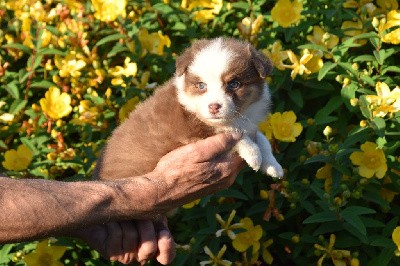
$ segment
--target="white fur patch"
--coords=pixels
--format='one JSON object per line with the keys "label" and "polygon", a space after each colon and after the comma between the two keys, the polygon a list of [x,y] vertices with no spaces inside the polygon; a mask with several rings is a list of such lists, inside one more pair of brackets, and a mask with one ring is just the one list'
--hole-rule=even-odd
{"label": "white fur patch", "polygon": [[[230,51],[223,47],[221,38],[214,40],[211,44],[202,49],[195,57],[192,64],[189,67],[189,72],[199,77],[207,86],[206,92],[202,94],[194,96],[187,95],[184,90],[184,82],[185,74],[179,77],[177,77],[175,82],[178,89],[178,99],[188,110],[197,114],[199,118],[208,124],[215,125],[225,123],[227,119],[231,119],[233,117],[235,109],[234,103],[231,97],[225,92],[221,78],[222,74],[226,72],[232,55]],[[208,106],[211,104],[218,104],[222,106],[217,114],[210,114]]]}

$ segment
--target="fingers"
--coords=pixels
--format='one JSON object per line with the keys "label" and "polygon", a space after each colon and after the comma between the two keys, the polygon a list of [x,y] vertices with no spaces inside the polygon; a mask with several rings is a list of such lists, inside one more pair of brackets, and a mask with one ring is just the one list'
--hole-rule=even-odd
{"label": "fingers", "polygon": [[124,264],[127,264],[132,262],[136,259],[137,251],[138,235],[136,227],[132,221],[124,221],[120,222],[111,222],[107,224],[107,230],[108,236],[107,236],[105,252],[107,257],[111,260],[118,261]]}
{"label": "fingers", "polygon": [[123,259],[122,250],[122,230],[118,222],[111,222],[106,225],[108,234],[106,242],[106,253],[110,260],[118,261]]}
{"label": "fingers", "polygon": [[125,264],[127,264],[132,262],[136,259],[137,253],[138,243],[139,237],[138,233],[133,221],[122,221],[124,222],[120,222],[120,224],[122,231],[123,236],[122,241],[122,249],[123,259],[118,261]]}
{"label": "fingers", "polygon": [[175,244],[170,231],[167,224],[167,219],[164,215],[162,219],[162,220],[155,222],[155,228],[158,233],[158,252],[156,257],[158,262],[164,265],[171,264],[176,254],[176,251]]}
{"label": "fingers", "polygon": [[157,252],[157,238],[153,224],[153,222],[149,220],[137,220],[136,223],[136,227],[138,231],[140,240],[140,244],[138,248],[137,261],[143,265],[148,260],[155,256]]}
{"label": "fingers", "polygon": [[218,134],[192,144],[193,146],[193,150],[189,150],[189,155],[194,152],[195,154],[197,151],[197,158],[196,158],[198,162],[204,162],[214,158],[217,156],[222,154],[232,149],[235,145],[237,141],[241,138],[241,134],[235,133],[236,134],[224,133],[222,134]]}

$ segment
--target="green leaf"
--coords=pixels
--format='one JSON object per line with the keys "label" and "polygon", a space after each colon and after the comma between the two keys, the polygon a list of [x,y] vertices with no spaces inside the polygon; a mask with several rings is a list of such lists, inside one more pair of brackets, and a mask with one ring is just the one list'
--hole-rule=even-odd
{"label": "green leaf", "polygon": [[26,100],[17,99],[15,100],[14,100],[10,107],[10,108],[9,112],[13,114],[15,114],[22,110],[26,106],[27,102]]}
{"label": "green leaf", "polygon": [[372,209],[366,207],[358,206],[349,206],[341,212],[342,216],[343,214],[348,215],[359,215],[368,214],[372,214],[376,213],[376,211]]}
{"label": "green leaf", "polygon": [[375,61],[376,58],[374,56],[370,55],[360,55],[362,56],[358,56],[353,59],[353,62],[370,62]]}
{"label": "green leaf", "polygon": [[316,155],[306,160],[304,164],[307,164],[319,162],[329,162],[333,159],[329,156],[321,155]]}
{"label": "green leaf", "polygon": [[379,117],[375,117],[372,124],[375,131],[378,135],[380,137],[384,137],[385,135],[386,123],[384,119]]}
{"label": "green leaf", "polygon": [[51,82],[46,80],[44,80],[40,81],[32,82],[31,86],[29,87],[34,88],[44,88],[46,89],[52,86],[55,86],[55,84]]}
{"label": "green leaf", "polygon": [[304,49],[315,50],[319,50],[324,52],[328,52],[328,51],[325,46],[314,44],[306,44],[298,46],[298,49]]}
{"label": "green leaf", "polygon": [[65,56],[66,54],[67,53],[60,50],[52,48],[43,48],[38,51],[37,55],[56,55]]}
{"label": "green leaf", "polygon": [[220,197],[226,197],[235,198],[237,199],[248,200],[248,197],[243,193],[239,191],[232,189],[228,189],[226,190],[220,191],[220,192],[216,194]]}
{"label": "green leaf", "polygon": [[10,253],[13,248],[15,244],[5,244],[1,246],[0,251],[0,264],[5,265],[10,265],[8,264],[10,261]]}
{"label": "green leaf", "polygon": [[376,58],[379,65],[383,65],[383,64],[385,57],[385,50],[381,49],[383,50],[376,51],[378,50],[374,50],[373,53],[375,57]]}
{"label": "green leaf", "polygon": [[361,95],[359,98],[359,104],[361,113],[363,114],[365,118],[370,119],[372,115],[370,109],[368,108],[369,104],[367,100],[365,95]]}
{"label": "green leaf", "polygon": [[14,83],[10,83],[5,86],[8,93],[15,99],[19,99],[20,97],[19,90],[16,84]]}
{"label": "green leaf", "polygon": [[310,216],[303,221],[303,224],[318,223],[320,223],[334,221],[338,220],[338,218],[336,214],[330,211],[326,211],[318,213],[317,213]]}
{"label": "green leaf", "polygon": [[393,240],[385,237],[380,236],[376,238],[372,240],[371,239],[370,245],[373,246],[381,247],[392,248],[394,245]]}
{"label": "green leaf", "polygon": [[343,213],[342,211],[341,216],[344,220],[355,228],[360,233],[364,236],[366,236],[367,232],[365,226],[359,216],[356,215],[348,212]]}
{"label": "green leaf", "polygon": [[7,145],[5,144],[3,140],[0,140],[0,148],[5,149],[7,149]]}
{"label": "green leaf", "polygon": [[127,38],[127,36],[123,34],[117,33],[105,37],[98,41],[95,45],[96,46],[100,46],[109,42],[116,41],[118,40]]}
{"label": "green leaf", "polygon": [[336,96],[332,98],[331,98],[325,106],[316,113],[315,118],[315,123],[318,125],[328,124],[329,123],[337,120],[339,118],[335,117],[329,115],[338,109],[343,103],[342,97],[340,96]]}
{"label": "green leaf", "polygon": [[42,61],[43,56],[41,55],[37,55],[34,60],[33,67],[32,65],[32,69],[31,71],[35,70],[39,65],[40,67],[40,65]]}
{"label": "green leaf", "polygon": [[296,89],[292,90],[289,94],[289,96],[292,100],[298,107],[302,108],[304,103],[302,94],[301,94],[300,90]]}
{"label": "green leaf", "polygon": [[353,69],[352,64],[347,62],[341,62],[337,64],[345,70],[349,72],[355,76],[357,76],[357,71]]}
{"label": "green leaf", "polygon": [[318,74],[318,80],[321,81],[329,71],[336,67],[337,65],[336,63],[328,62],[326,62],[320,70]]}
{"label": "green leaf", "polygon": [[382,70],[382,75],[383,75],[387,72],[391,72],[400,73],[400,67],[396,66],[390,66],[386,67],[383,67]]}
{"label": "green leaf", "polygon": [[154,8],[154,9],[163,14],[167,14],[167,15],[174,12],[174,9],[168,5],[163,3],[158,3],[154,5],[151,6]]}
{"label": "green leaf", "polygon": [[361,80],[362,80],[369,85],[374,87],[376,83],[374,79],[371,77],[367,75],[361,74],[360,76]]}
{"label": "green leaf", "polygon": [[26,137],[23,137],[20,139],[22,143],[28,147],[32,152],[35,155],[39,154],[39,150],[38,150],[30,139]]}
{"label": "green leaf", "polygon": [[371,261],[369,261],[367,265],[370,266],[384,266],[389,264],[394,255],[395,248],[384,248],[378,256],[373,258]]}
{"label": "green leaf", "polygon": [[2,44],[2,48],[7,48],[20,50],[25,53],[27,54],[31,54],[32,52],[32,50],[28,47],[19,43],[12,43],[3,45]]}

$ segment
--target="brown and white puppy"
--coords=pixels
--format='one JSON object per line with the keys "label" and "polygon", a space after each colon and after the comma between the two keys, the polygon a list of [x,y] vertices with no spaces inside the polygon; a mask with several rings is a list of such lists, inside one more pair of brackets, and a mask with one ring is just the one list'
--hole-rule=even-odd
{"label": "brown and white puppy", "polygon": [[[271,64],[262,54],[257,51],[248,43],[230,38],[219,38],[208,40],[198,40],[176,60],[176,75],[155,91],[154,95],[136,107],[127,120],[122,123],[113,133],[97,163],[94,174],[96,178],[107,179],[121,178],[145,174],[154,170],[160,158],[176,148],[194,141],[222,132],[242,131],[243,137],[235,147],[240,156],[255,170],[261,170],[272,177],[283,177],[283,172],[282,168],[273,156],[269,142],[262,133],[258,131],[257,125],[268,113],[271,102],[269,90],[264,81],[265,77],[271,70]],[[256,136],[255,141],[249,136]]]}

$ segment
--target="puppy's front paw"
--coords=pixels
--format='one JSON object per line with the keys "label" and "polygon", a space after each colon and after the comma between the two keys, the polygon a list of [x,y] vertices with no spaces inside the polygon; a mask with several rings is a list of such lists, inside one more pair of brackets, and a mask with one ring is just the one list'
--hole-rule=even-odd
{"label": "puppy's front paw", "polygon": [[261,156],[252,156],[249,158],[250,157],[244,158],[242,157],[246,162],[254,171],[258,171],[261,167],[262,160]]}
{"label": "puppy's front paw", "polygon": [[283,168],[282,167],[279,163],[275,162],[274,163],[268,164],[265,166],[264,166],[262,170],[268,175],[275,178],[282,178],[284,174]]}
{"label": "puppy's front paw", "polygon": [[254,170],[257,171],[261,168],[262,162],[262,156],[257,146],[253,145],[238,145],[237,148],[240,157],[244,159],[249,166]]}

